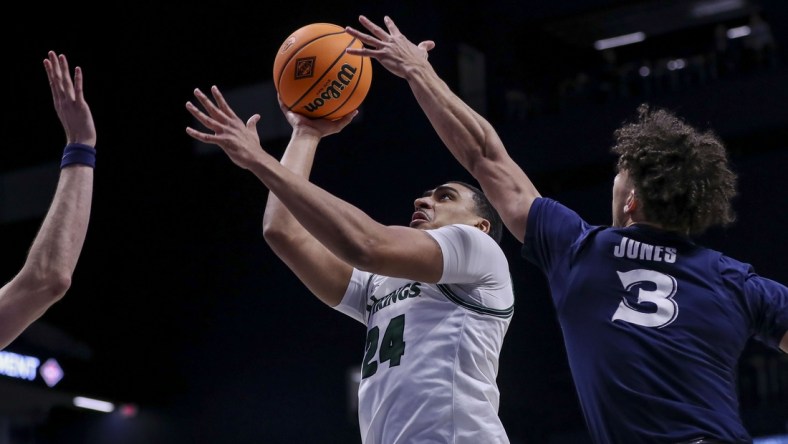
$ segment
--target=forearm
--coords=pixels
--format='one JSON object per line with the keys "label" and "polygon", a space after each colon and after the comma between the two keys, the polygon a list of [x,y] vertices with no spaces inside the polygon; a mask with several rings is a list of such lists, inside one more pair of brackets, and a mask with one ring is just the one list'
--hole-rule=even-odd
{"label": "forearm", "polygon": [[474,174],[479,161],[496,154],[491,152],[491,139],[497,139],[497,135],[487,121],[477,113],[451,90],[447,84],[439,77],[430,64],[426,62],[410,65],[406,72],[406,79],[417,101],[439,136],[456,159],[470,172]]}
{"label": "forearm", "polygon": [[[217,103],[215,104],[199,90],[195,90],[195,95],[207,111],[202,112],[189,101],[186,106],[190,113],[214,133],[210,134],[187,127],[187,133],[198,140],[219,145],[237,165],[252,172],[287,208],[290,212],[310,234],[347,265],[362,263],[371,239],[378,235],[386,234],[385,228],[351,205],[335,197],[311,183],[303,177],[284,166],[276,159],[261,149],[258,134],[253,130],[260,118],[259,114],[254,115],[244,124],[231,109],[215,85],[212,92]],[[353,114],[332,124],[327,121],[313,123],[317,127],[313,134],[325,135],[335,133],[350,122]],[[291,115],[289,119],[298,119]]]}
{"label": "forearm", "polygon": [[[275,235],[293,237],[308,235],[290,212],[273,192],[269,192],[263,219],[263,230],[267,240]],[[294,134],[289,143],[279,163],[298,176],[308,179],[310,175],[319,138],[318,136],[301,136]]]}
{"label": "forearm", "polygon": [[519,240],[523,240],[528,214],[532,201],[540,195],[525,173],[511,158],[497,133],[487,120],[462,101],[435,72],[433,68],[426,62],[410,64],[405,76],[418,102],[447,148],[459,162],[479,183],[485,194],[499,213],[505,225]]}
{"label": "forearm", "polygon": [[[301,225],[273,192],[269,192],[263,219],[263,232],[265,240],[274,252],[293,272],[312,293],[329,306],[333,307],[340,303],[352,273],[350,266],[342,262],[321,244]],[[294,133],[280,161],[283,166],[299,176],[308,179],[313,163],[316,150],[320,137],[309,135],[302,137]]]}
{"label": "forearm", "polygon": [[53,281],[62,285],[64,281],[67,286],[74,271],[85,240],[91,208],[94,168],[82,165],[74,165],[62,169],[56,191],[48,212],[30,249],[23,271],[29,272],[32,276],[45,281]]}
{"label": "forearm", "polygon": [[0,350],[12,341],[28,326],[42,315],[51,305],[64,296],[70,286],[73,273],[85,239],[91,205],[93,174],[93,169],[85,166],[72,166],[61,170],[61,175],[52,203],[39,231],[31,246],[25,263],[19,273],[7,284],[0,289]]}
{"label": "forearm", "polygon": [[379,230],[385,228],[355,207],[307,181],[269,156],[260,156],[258,160],[249,168],[280,202],[274,202],[271,211],[275,211],[278,204],[283,204],[300,225],[336,256],[353,266],[362,267],[367,259],[366,255],[367,249],[374,240]]}

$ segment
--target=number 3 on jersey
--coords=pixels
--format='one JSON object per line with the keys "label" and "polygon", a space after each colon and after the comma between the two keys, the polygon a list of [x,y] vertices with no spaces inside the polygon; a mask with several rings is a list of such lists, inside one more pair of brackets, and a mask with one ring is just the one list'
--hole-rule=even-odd
{"label": "number 3 on jersey", "polygon": [[[655,312],[645,312],[633,306],[625,299],[621,301],[611,320],[614,321],[618,319],[637,325],[660,328],[667,326],[675,320],[678,314],[678,306],[674,299],[677,289],[677,283],[674,277],[656,271],[644,269],[637,269],[626,272],[617,272],[619,278],[625,289],[630,290],[638,287],[638,303],[650,303],[657,307]],[[642,287],[643,284],[648,284],[655,289],[649,290]]]}
{"label": "number 3 on jersey", "polygon": [[403,337],[405,319],[404,314],[391,319],[387,327],[380,345],[380,351],[378,351],[379,328],[376,326],[368,331],[365,348],[366,350],[362,368],[362,380],[377,373],[378,363],[375,359],[375,355],[378,354],[380,364],[389,360],[389,367],[394,367],[400,364],[401,357],[404,353],[405,349],[405,343]]}

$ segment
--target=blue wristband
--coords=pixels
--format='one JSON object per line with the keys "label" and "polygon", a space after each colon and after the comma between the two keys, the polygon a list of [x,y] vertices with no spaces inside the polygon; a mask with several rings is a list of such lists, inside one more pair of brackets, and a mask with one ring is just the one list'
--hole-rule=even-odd
{"label": "blue wristband", "polygon": [[86,165],[95,168],[96,158],[96,150],[91,146],[79,143],[69,143],[65,147],[61,162],[61,169],[72,164],[77,164]]}

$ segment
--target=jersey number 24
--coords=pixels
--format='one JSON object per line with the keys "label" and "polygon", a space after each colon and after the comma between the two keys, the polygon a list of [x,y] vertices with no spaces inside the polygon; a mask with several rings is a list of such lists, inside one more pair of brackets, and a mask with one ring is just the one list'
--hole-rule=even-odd
{"label": "jersey number 24", "polygon": [[405,343],[403,337],[405,322],[404,314],[396,317],[392,318],[387,327],[380,343],[380,349],[378,353],[379,329],[377,325],[368,331],[365,346],[366,351],[362,368],[362,379],[372,376],[378,371],[378,363],[375,359],[377,353],[380,364],[389,360],[389,367],[394,367],[400,365],[400,361],[405,349]]}

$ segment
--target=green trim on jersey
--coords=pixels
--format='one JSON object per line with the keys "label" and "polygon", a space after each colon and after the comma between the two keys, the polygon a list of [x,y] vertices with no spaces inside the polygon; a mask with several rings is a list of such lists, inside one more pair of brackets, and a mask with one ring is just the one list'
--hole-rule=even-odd
{"label": "green trim on jersey", "polygon": [[459,297],[451,290],[447,284],[437,284],[438,289],[452,302],[465,308],[480,314],[490,315],[502,318],[508,318],[513,315],[514,305],[511,306],[505,309],[494,309],[477,304],[465,301]]}

